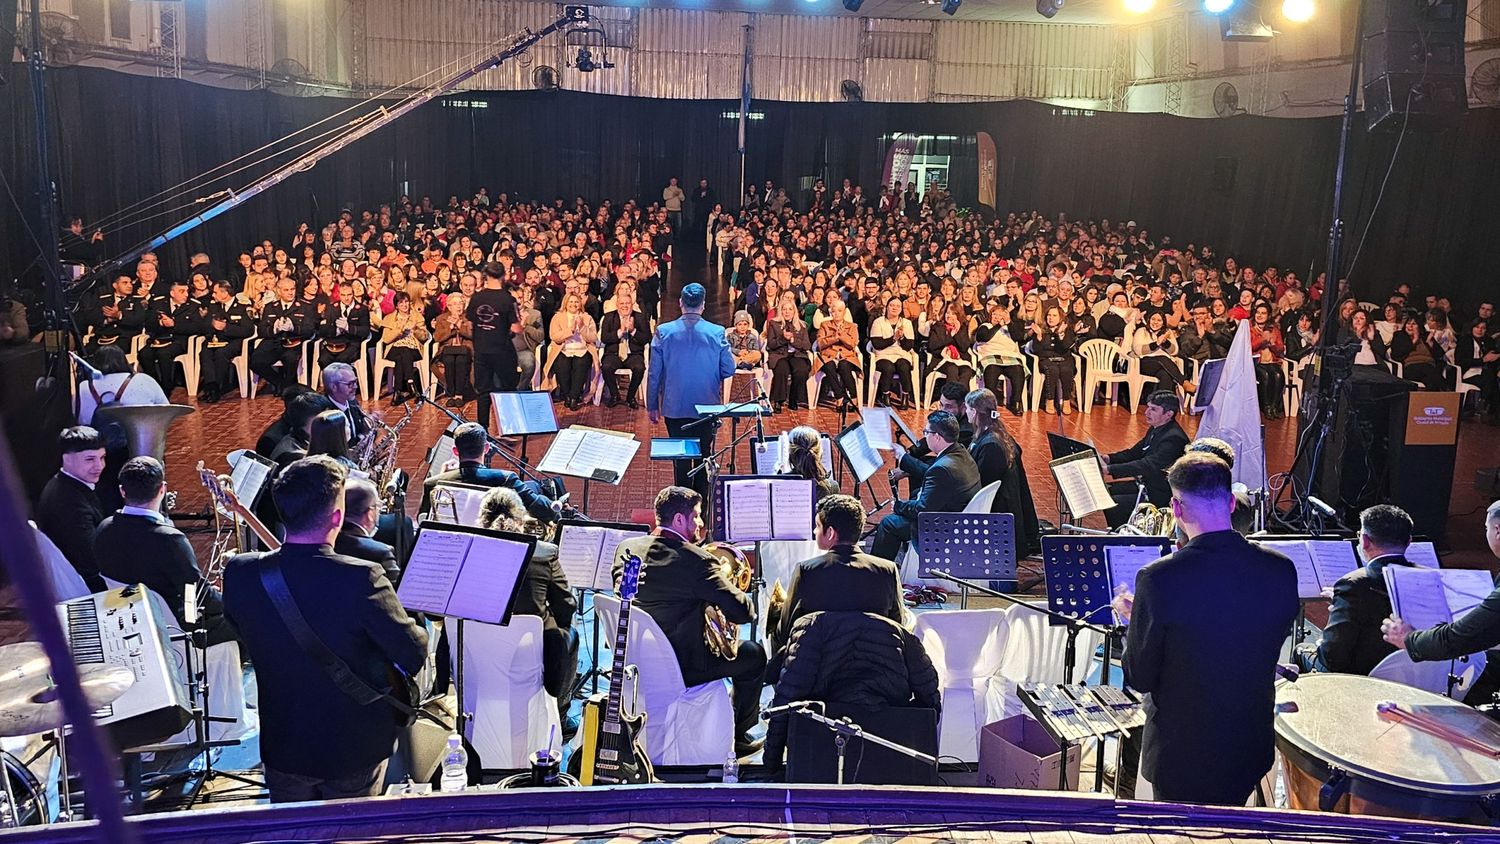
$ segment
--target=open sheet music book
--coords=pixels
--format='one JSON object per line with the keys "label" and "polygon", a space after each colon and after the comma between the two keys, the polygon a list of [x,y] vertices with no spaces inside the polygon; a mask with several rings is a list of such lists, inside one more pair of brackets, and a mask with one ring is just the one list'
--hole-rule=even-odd
{"label": "open sheet music book", "polygon": [[1410,542],[1403,556],[1406,560],[1419,567],[1428,568],[1441,568],[1441,564],[1433,542],[1429,541]]}
{"label": "open sheet music book", "polygon": [[1410,566],[1388,565],[1382,571],[1390,595],[1393,613],[1416,629],[1428,629],[1438,624],[1452,622],[1476,606],[1494,590],[1491,574],[1483,570],[1438,569]]}
{"label": "open sheet music book", "polygon": [[[445,523],[478,526],[481,506],[484,497],[488,491],[486,487],[456,482],[434,484],[426,518],[432,521]],[[447,506],[448,495],[452,497],[452,507]]]}
{"label": "open sheet music book", "polygon": [[[1136,577],[1143,568],[1166,555],[1160,545],[1105,545],[1104,550],[1112,596],[1122,586],[1133,595],[1136,590]],[[1124,621],[1116,615],[1116,624]]]}
{"label": "open sheet music book", "polygon": [[1255,540],[1258,545],[1284,554],[1291,559],[1297,570],[1299,598],[1304,600],[1317,599],[1323,596],[1324,590],[1331,590],[1340,577],[1358,568],[1359,563],[1351,543],[1344,540]]}
{"label": "open sheet music book", "polygon": [[[776,437],[750,438],[755,475],[774,475],[782,473],[787,467],[785,456],[788,450],[787,432]],[[821,436],[821,462],[825,470],[831,474],[833,470],[833,440],[825,434]]]}
{"label": "open sheet music book", "polygon": [[[245,451],[232,468],[231,479],[236,497],[247,508],[255,508],[267,480],[276,469],[275,463],[255,452]],[[229,514],[221,508],[221,512],[228,518]]]}
{"label": "open sheet music book", "polygon": [[1104,481],[1096,455],[1090,451],[1071,454],[1051,461],[1049,465],[1070,512],[1075,517],[1080,517],[1114,507],[1114,502]]}
{"label": "open sheet music book", "polygon": [[839,435],[837,442],[856,477],[856,484],[865,482],[884,466],[884,457],[872,446],[862,423],[855,423]]}
{"label": "open sheet music book", "polygon": [[559,542],[559,565],[572,588],[613,590],[612,571],[616,547],[624,540],[649,534],[649,526],[636,524],[562,521],[560,525]]}
{"label": "open sheet music book", "polygon": [[558,430],[551,394],[545,391],[519,391],[515,392],[493,392],[490,396],[500,432],[505,436],[551,433]]}
{"label": "open sheet music book", "polygon": [[615,484],[619,483],[641,444],[632,434],[575,425],[558,432],[538,466],[539,472],[564,475]]}
{"label": "open sheet music book", "polygon": [[720,485],[723,502],[724,523],[723,528],[724,540],[732,543],[780,540],[809,540],[813,538],[814,487],[812,480],[797,477],[775,476],[723,480]]}
{"label": "open sheet music book", "polygon": [[403,606],[409,610],[494,624],[508,624],[512,604],[525,567],[535,547],[536,538],[529,535],[507,533],[460,525],[448,525],[426,521],[420,526],[396,594]]}

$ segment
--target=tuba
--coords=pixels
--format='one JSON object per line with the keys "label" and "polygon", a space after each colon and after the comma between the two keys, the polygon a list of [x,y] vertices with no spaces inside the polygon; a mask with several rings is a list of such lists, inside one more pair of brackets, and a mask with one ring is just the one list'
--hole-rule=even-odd
{"label": "tuba", "polygon": [[[719,606],[709,604],[704,608],[705,622],[704,639],[711,654],[727,659],[736,657],[740,639],[738,625],[730,625]],[[746,555],[732,544],[724,542],[711,542],[704,546],[705,551],[719,560],[722,573],[730,583],[742,591],[748,590],[751,584],[752,570]]]}
{"label": "tuba", "polygon": [[1143,501],[1135,508],[1127,522],[1118,529],[1118,534],[1125,535],[1170,537],[1174,535],[1175,519],[1170,509],[1157,506]]}

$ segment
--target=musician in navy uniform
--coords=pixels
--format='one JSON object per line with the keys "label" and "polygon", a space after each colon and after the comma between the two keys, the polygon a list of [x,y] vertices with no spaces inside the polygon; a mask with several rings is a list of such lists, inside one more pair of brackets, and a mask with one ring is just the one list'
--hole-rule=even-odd
{"label": "musician in navy uniform", "polygon": [[292,463],[276,478],[271,493],[284,517],[286,541],[277,551],[236,555],[228,564],[224,577],[224,608],[256,667],[260,692],[261,752],[272,803],[370,796],[380,793],[388,760],[394,751],[402,720],[398,711],[385,697],[364,704],[335,684],[324,666],[301,645],[272,599],[263,573],[275,568],[284,579],[289,596],[313,635],[364,683],[379,691],[393,687],[388,672],[393,665],[410,676],[420,670],[426,658],[427,634],[402,608],[389,580],[378,566],[334,553],[332,546],[343,521],[345,469],[330,457],[314,456]]}
{"label": "musician in navy uniform", "polygon": [[1285,555],[1255,546],[1231,528],[1232,480],[1229,466],[1211,454],[1191,453],[1178,460],[1168,472],[1171,510],[1189,541],[1178,551],[1148,565],[1137,574],[1135,595],[1123,591],[1115,600],[1116,609],[1128,623],[1123,664],[1127,686],[1149,695],[1139,771],[1164,801],[1242,806],[1274,761],[1274,684],[1277,659],[1299,610],[1296,568]]}
{"label": "musician in navy uniform", "polygon": [[296,300],[296,282],[289,278],[282,278],[276,285],[277,300],[266,305],[262,311],[259,323],[260,338],[250,356],[250,369],[270,384],[272,392],[279,393],[287,386],[296,382],[305,339],[310,336],[316,320],[310,320],[302,304]]}
{"label": "musician in navy uniform", "polygon": [[637,555],[643,563],[640,587],[634,606],[648,613],[670,640],[686,685],[691,687],[726,677],[732,679],[736,732],[735,751],[740,757],[754,752],[760,746],[750,738],[749,731],[756,723],[766,661],[765,651],[753,641],[741,641],[733,659],[711,653],[705,638],[705,608],[717,605],[731,626],[755,622],[757,612],[749,596],[728,581],[720,561],[697,544],[703,532],[702,500],[695,490],[675,485],[662,490],[654,501],[657,529],[648,536],[625,540],[618,546],[613,564],[613,579],[618,587],[623,569],[622,561],[629,555]]}
{"label": "musician in navy uniform", "polygon": [[370,336],[371,320],[369,308],[354,297],[352,286],[347,280],[339,284],[339,303],[325,305],[318,327],[318,333],[323,342],[319,355],[319,366],[326,369],[332,363],[352,364],[359,360],[363,341]]}
{"label": "musician in navy uniform", "polygon": [[184,281],[173,281],[166,296],[154,298],[146,314],[144,325],[147,336],[145,344],[139,354],[140,369],[154,378],[169,397],[172,392],[176,381],[176,358],[187,353],[190,338],[200,332],[203,314],[198,304],[190,300],[188,284]]}
{"label": "musician in navy uniform", "polygon": [[94,329],[86,349],[90,354],[101,345],[118,345],[128,353],[131,339],[140,332],[144,323],[145,313],[138,298],[133,295],[134,285],[133,279],[127,274],[121,274],[115,277],[110,290],[100,293],[84,312],[84,322]]}
{"label": "musician in navy uniform", "polygon": [[[1185,452],[1190,440],[1176,419],[1182,405],[1177,396],[1169,391],[1156,391],[1149,396],[1143,413],[1150,428],[1145,435],[1134,447],[1101,456],[1113,480],[1108,486],[1115,505],[1104,512],[1111,529],[1126,524],[1134,510],[1140,488],[1144,487],[1146,501],[1158,507],[1166,507],[1171,496],[1166,472]],[[1123,478],[1134,479],[1129,481],[1117,480]]]}
{"label": "musician in navy uniform", "polygon": [[[695,406],[719,403],[722,399],[722,383],[735,372],[735,362],[723,327],[703,319],[705,291],[701,284],[691,283],[683,288],[680,299],[682,317],[660,325],[651,343],[646,392],[646,401],[649,419],[653,426],[664,416],[669,437],[698,438],[705,459],[714,452],[715,424],[707,422],[690,429],[686,427],[700,418]],[[701,460],[674,460],[675,485],[695,488],[704,499],[710,495],[708,474],[703,470],[689,477]]]}
{"label": "musician in navy uniform", "polygon": [[205,309],[199,328],[205,339],[200,355],[200,399],[209,403],[217,402],[230,388],[233,378],[233,358],[241,353],[244,340],[255,331],[255,320],[246,304],[236,299],[228,282],[217,281],[213,283],[211,300]]}

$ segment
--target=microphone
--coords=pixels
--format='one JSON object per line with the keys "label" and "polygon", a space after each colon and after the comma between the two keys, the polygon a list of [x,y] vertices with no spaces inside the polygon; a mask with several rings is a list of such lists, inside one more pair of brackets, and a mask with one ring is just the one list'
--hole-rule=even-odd
{"label": "microphone", "polygon": [[97,369],[82,357],[69,350],[69,354],[81,370],[85,372],[89,380],[93,380],[103,377],[103,373]]}
{"label": "microphone", "polygon": [[810,700],[800,700],[781,705],[767,708],[761,714],[761,720],[768,720],[775,715],[810,708],[816,708],[822,712],[825,708],[824,701]]}
{"label": "microphone", "polygon": [[1325,518],[1336,518],[1337,514],[1335,509],[1325,502],[1314,496],[1308,495],[1307,501],[1319,514]]}

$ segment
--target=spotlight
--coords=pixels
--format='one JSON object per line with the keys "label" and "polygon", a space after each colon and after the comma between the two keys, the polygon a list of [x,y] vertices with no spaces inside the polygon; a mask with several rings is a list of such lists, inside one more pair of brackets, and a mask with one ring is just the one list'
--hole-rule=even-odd
{"label": "spotlight", "polygon": [[1149,11],[1153,8],[1155,0],[1124,0],[1124,6],[1127,11],[1136,14],[1141,14]]}
{"label": "spotlight", "polygon": [[941,7],[941,11],[945,14],[951,16],[955,14],[961,4],[961,0],[943,0]]}
{"label": "spotlight", "polygon": [[590,50],[585,46],[581,46],[578,51],[574,65],[577,70],[585,73],[594,72],[598,67],[594,61]]}
{"label": "spotlight", "polygon": [[845,9],[851,12],[858,12],[864,0],[843,0],[843,5]]}
{"label": "spotlight", "polygon": [[1204,8],[1207,13],[1218,15],[1227,11],[1234,5],[1234,0],[1205,0],[1204,4]]}
{"label": "spotlight", "polygon": [[1300,23],[1308,20],[1315,14],[1315,8],[1313,0],[1285,0],[1282,7],[1282,14],[1287,20]]}
{"label": "spotlight", "polygon": [[1045,18],[1051,19],[1060,11],[1064,4],[1064,0],[1037,0],[1036,7],[1036,11]]}

